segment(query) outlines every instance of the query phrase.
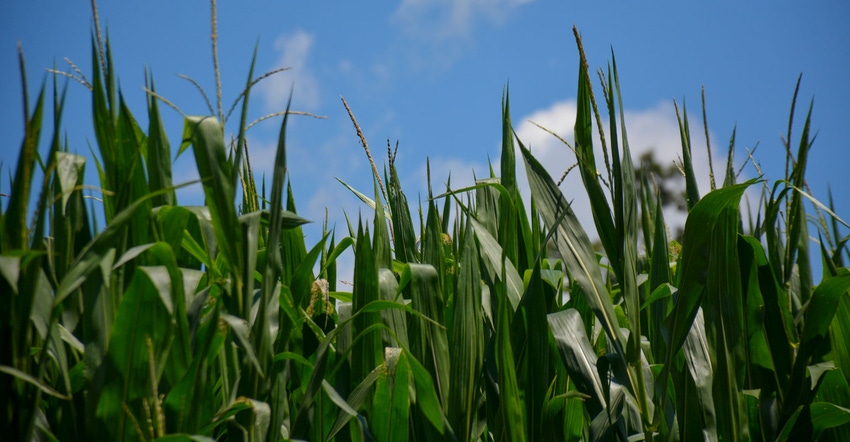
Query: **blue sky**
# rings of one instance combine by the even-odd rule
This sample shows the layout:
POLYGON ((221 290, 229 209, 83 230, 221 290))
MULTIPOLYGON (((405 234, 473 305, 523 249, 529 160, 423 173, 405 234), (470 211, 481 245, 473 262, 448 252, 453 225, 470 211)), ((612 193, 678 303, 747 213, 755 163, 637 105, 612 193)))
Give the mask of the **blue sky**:
MULTIPOLYGON (((798 142, 808 102, 814 97, 813 128, 818 134, 810 159, 808 178, 814 194, 824 199, 831 184, 841 217, 850 218, 848 122, 850 55, 850 3, 841 1, 797 2, 722 2, 718 4, 665 4, 661 2, 588 2, 584 5, 538 0, 404 0, 400 2, 220 2, 218 15, 219 47, 225 110, 244 86, 254 45, 259 44, 256 74, 282 67, 293 68, 261 82, 252 97, 249 119, 282 110, 294 81, 294 108, 328 118, 293 117, 289 133, 288 163, 300 214, 318 222, 307 231, 314 242, 327 207, 341 234, 345 233, 343 210, 352 215, 369 210, 333 178, 337 177, 370 194, 372 187, 370 167, 339 98, 347 99, 379 162, 385 161, 387 139, 400 144, 398 164, 409 201, 425 194, 425 158, 430 158, 436 188, 451 171, 453 184, 471 184, 473 175, 486 176, 488 158, 498 160, 500 135, 500 102, 504 86, 509 83, 513 120, 519 135, 558 177, 575 159, 556 139, 528 123, 530 119, 572 140, 578 56, 571 30, 574 23, 580 30, 592 69, 608 66, 612 47, 617 57, 630 143, 636 154, 652 148, 663 165, 674 161, 680 148, 672 99, 687 103, 692 128, 701 128, 700 89, 705 85, 710 135, 716 171, 725 165, 725 151, 733 128, 737 126, 736 164, 758 143, 755 157, 770 180, 782 178, 785 153, 779 135, 785 133, 796 76, 803 74, 794 138, 798 142)), ((143 76, 145 66, 152 68, 158 91, 188 114, 210 113, 196 88, 176 74, 192 76, 215 99, 211 51, 209 3, 201 1, 99 1, 100 23, 109 32, 122 91, 135 115, 145 127, 143 76)), ((5 101, 0 109, 1 191, 6 193, 22 135, 22 118, 16 44, 23 44, 32 95, 52 64, 67 72, 66 56, 91 77, 91 9, 87 1, 7 0, 0 3, 0 92, 5 101)), ((94 141, 89 120, 91 99, 81 84, 70 83, 64 125, 71 151, 86 155, 94 141)), ((255 170, 259 176, 272 160, 280 119, 261 123, 249 131, 249 149, 255 170)), ((705 141, 701 130, 692 130, 703 191, 708 191, 705 141)), ((576 176, 561 187, 580 214, 589 212, 576 176)), ((189 151, 175 162, 175 183, 198 177, 189 151)), ((178 114, 165 107, 164 117, 173 149, 179 144, 183 122, 178 114)), ((200 204, 201 190, 196 186, 177 195, 182 204, 200 204)), ((93 162, 87 166, 90 184, 97 184, 93 162)), ((236 117, 228 123, 228 132, 235 132, 236 117)), ((750 165, 743 174, 757 176, 750 165)))

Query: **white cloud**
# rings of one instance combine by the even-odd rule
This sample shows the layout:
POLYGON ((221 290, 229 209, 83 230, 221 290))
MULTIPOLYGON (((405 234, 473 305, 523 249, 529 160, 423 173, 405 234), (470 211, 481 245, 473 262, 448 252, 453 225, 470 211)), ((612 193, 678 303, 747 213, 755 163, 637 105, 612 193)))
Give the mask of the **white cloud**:
POLYGON ((530 2, 530 0, 404 0, 392 16, 408 33, 429 40, 441 40, 465 36, 472 30, 478 17, 493 23, 502 23, 516 7, 530 2))
POLYGON ((445 69, 452 65, 472 43, 472 38, 476 27, 482 24, 501 25, 508 20, 518 7, 533 0, 403 0, 391 17, 391 21, 407 39, 401 49, 409 66, 415 69, 436 70, 445 69))
POLYGON ((289 70, 275 75, 264 80, 260 85, 268 110, 274 112, 284 110, 291 91, 293 95, 293 107, 303 108, 298 110, 315 110, 320 103, 319 83, 309 68, 308 63, 314 42, 313 35, 302 30, 298 30, 289 34, 279 36, 273 45, 279 55, 272 69, 283 68, 290 68, 289 70))
POLYGON ((350 74, 353 68, 353 65, 351 61, 347 59, 342 59, 344 60, 339 61, 338 66, 339 71, 343 74, 350 74))

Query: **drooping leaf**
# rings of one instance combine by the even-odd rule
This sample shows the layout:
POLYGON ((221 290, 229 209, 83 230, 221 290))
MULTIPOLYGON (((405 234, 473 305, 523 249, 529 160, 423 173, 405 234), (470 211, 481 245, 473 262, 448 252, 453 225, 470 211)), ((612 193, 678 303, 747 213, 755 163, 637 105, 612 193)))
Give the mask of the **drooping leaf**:
POLYGON ((751 180, 745 183, 717 190, 710 193, 700 200, 701 204, 692 208, 685 225, 685 232, 683 240, 681 277, 682 283, 679 289, 678 301, 666 322, 666 334, 671 353, 680 348, 689 331, 704 292, 709 275, 708 264, 713 251, 710 232, 715 228, 721 215, 730 210, 737 214, 738 204, 743 193, 756 180, 751 180))
POLYGON ((576 309, 569 309, 549 314, 547 318, 552 334, 557 344, 558 350, 572 380, 576 384, 577 390, 589 397, 589 411, 594 414, 607 407, 607 400, 596 368, 597 356, 585 332, 584 325, 580 315, 576 309))

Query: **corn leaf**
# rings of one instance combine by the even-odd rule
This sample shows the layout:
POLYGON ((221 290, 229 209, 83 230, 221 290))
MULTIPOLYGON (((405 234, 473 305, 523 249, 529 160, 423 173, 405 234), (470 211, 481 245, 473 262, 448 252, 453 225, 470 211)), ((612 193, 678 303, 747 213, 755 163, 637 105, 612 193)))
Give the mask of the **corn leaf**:
POLYGON ((409 384, 410 370, 407 358, 401 348, 387 347, 385 351, 385 360, 380 374, 376 382, 373 417, 371 426, 377 441, 394 441, 407 439, 408 435, 409 411, 409 384))
POLYGON ((614 310, 599 268, 589 239, 566 200, 542 165, 534 158, 521 142, 520 147, 524 158, 532 196, 539 205, 540 215, 549 228, 555 230, 553 239, 571 277, 576 283, 604 329, 614 351, 624 357, 623 345, 624 341, 614 314, 614 310))
POLYGON ((457 289, 454 295, 454 314, 451 329, 449 348, 451 359, 450 371, 453 387, 449 392, 448 413, 452 427, 455 431, 459 441, 464 442, 473 439, 472 430, 474 421, 477 417, 477 403, 479 399, 479 380, 481 376, 485 342, 481 296, 481 280, 471 223, 467 224, 462 247, 460 253, 460 264, 457 289))

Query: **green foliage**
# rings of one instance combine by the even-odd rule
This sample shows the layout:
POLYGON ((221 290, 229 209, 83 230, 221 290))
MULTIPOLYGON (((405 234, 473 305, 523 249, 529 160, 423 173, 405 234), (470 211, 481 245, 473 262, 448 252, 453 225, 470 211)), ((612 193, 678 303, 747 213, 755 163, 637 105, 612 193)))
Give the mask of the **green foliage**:
POLYGON ((117 89, 111 51, 93 46, 92 105, 102 202, 87 203, 82 191, 86 158, 70 154, 58 137, 65 93, 53 86, 54 129, 37 204, 29 208, 45 103, 44 84, 31 111, 25 83, 25 133, 8 203, 0 216, 0 397, 4 397, 0 431, 16 439, 94 440, 456 440, 460 441, 571 440, 847 440, 850 421, 850 270, 842 264, 848 251, 835 214, 804 191, 811 107, 788 176, 769 187, 764 178, 736 184, 732 166, 733 133, 724 186, 700 196, 693 173, 687 115, 680 116, 688 216, 681 245, 669 239, 662 209, 666 199, 632 163, 615 60, 600 83, 610 127, 603 129, 584 51, 576 31, 580 54, 575 129, 576 158, 602 245, 597 251, 562 191, 513 131, 507 91, 503 99, 500 174, 428 199, 425 217, 416 225, 390 153, 386 192, 377 174, 373 199, 345 185, 374 210, 374 217, 337 241, 337 232, 326 232, 313 246, 304 242, 290 184, 285 193, 287 108, 280 129, 269 198, 257 192, 245 142, 247 106, 254 80, 252 59, 236 139, 226 144, 224 122, 212 116, 186 116, 180 151, 192 147, 207 202, 202 208, 179 205, 171 172, 171 155, 151 77, 146 133, 139 125, 117 89), (814 284, 805 198, 813 201, 821 213, 820 253, 825 275, 814 284), (740 205, 744 192, 764 182, 763 213, 745 230, 740 205), (355 255, 354 281, 349 293, 336 288, 336 259, 350 248, 355 255), (532 200, 522 201, 516 167, 525 168, 532 200), (594 156, 594 120, 603 144, 604 170, 594 156), (99 232, 93 219, 101 212, 107 225, 99 232))

